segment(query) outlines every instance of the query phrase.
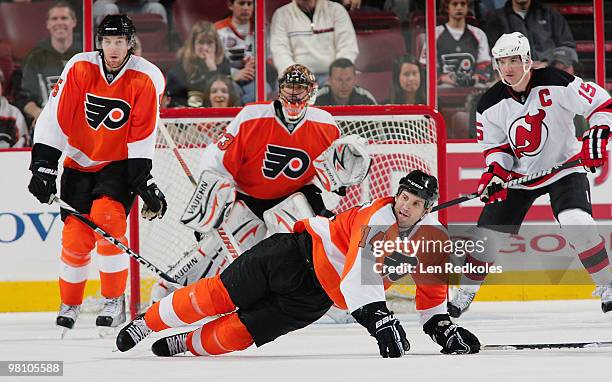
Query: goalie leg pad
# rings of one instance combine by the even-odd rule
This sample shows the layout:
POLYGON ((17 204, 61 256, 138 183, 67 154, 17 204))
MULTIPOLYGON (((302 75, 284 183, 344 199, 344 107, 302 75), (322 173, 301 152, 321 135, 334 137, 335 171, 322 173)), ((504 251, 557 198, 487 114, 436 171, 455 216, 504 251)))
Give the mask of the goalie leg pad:
POLYGON ((235 188, 232 181, 216 173, 207 170, 202 172, 196 189, 180 219, 181 223, 194 230, 202 233, 206 233, 220 226, 229 211, 228 207, 232 205, 235 199, 235 188))
POLYGON ((224 226, 228 235, 232 235, 235 243, 239 246, 238 250, 241 254, 253 246, 258 243, 266 237, 266 224, 252 212, 242 200, 237 200, 232 206, 229 214, 225 221, 224 226))
POLYGON ((298 192, 290 196, 269 210, 265 211, 263 215, 266 227, 268 228, 268 235, 271 235, 275 233, 288 233, 293 232, 293 225, 299 220, 316 216, 306 198, 302 193, 298 192))
MULTIPOLYGON (((232 255, 217 231, 212 231, 204 235, 200 241, 189 250, 184 253, 182 258, 172 265, 167 272, 169 276, 173 277, 178 283, 184 286, 190 285, 205 277, 211 277, 219 274, 231 263, 232 255)), ((153 287, 151 293, 152 304, 176 290, 163 280, 159 280, 153 287)))

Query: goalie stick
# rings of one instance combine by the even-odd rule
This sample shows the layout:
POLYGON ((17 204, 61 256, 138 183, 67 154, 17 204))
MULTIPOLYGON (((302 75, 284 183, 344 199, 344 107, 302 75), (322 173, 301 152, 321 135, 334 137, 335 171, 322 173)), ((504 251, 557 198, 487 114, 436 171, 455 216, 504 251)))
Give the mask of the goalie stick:
MULTIPOLYGON (((194 187, 197 187, 198 183, 192 173, 169 132, 162 122, 158 127, 162 134, 166 142, 171 149, 175 157, 186 175, 194 187)), ((226 232, 222 224, 216 229, 233 258, 227 260, 234 260, 239 254, 237 250, 238 246, 226 232)))
POLYGON ((53 196, 51 201, 56 202, 73 216, 85 224, 109 242, 122 250, 152 271, 168 282, 180 286, 174 279, 152 263, 135 252, 119 240, 108 233, 92 221, 57 196, 53 196))
POLYGON ((585 342, 563 343, 550 343, 528 344, 524 344, 486 345, 482 345, 480 349, 482 351, 528 350, 553 349, 580 348, 595 348, 612 347, 612 341, 604 341, 600 342, 585 342))
MULTIPOLYGON (((552 167, 548 169, 539 171, 535 173, 526 175, 522 177, 508 181, 502 185, 502 188, 507 188, 511 186, 527 183, 527 182, 538 179, 550 174, 553 174, 562 170, 574 167, 582 163, 580 159, 577 159, 572 161, 552 167)), ((475 192, 449 201, 435 206, 432 208, 432 212, 438 211, 464 202, 470 200, 477 198, 479 194, 475 192)))

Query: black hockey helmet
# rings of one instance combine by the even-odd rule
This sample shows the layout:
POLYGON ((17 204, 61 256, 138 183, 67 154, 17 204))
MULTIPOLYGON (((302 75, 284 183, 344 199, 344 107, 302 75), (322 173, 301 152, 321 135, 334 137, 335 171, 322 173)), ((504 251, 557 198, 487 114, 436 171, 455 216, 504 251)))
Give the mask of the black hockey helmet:
POLYGON ((126 14, 119 14, 117 15, 107 15, 100 24, 97 29, 97 39, 100 44, 103 36, 126 36, 132 50, 134 45, 136 29, 131 19, 126 14))
POLYGON ((425 200, 425 208, 429 208, 437 201, 439 196, 438 183, 436 177, 430 175, 420 170, 414 170, 399 180, 399 185, 398 194, 405 190, 425 200))

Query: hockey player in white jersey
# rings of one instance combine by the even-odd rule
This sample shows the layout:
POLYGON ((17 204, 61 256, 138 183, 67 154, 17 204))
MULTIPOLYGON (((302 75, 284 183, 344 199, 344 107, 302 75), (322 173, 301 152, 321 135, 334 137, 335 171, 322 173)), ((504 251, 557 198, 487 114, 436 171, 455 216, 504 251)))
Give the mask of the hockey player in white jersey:
MULTIPOLYGON (((519 32, 501 35, 492 50, 493 65, 502 79, 488 90, 478 103, 476 119, 477 139, 483 149, 487 168, 480 178, 478 190, 481 200, 486 203, 478 220, 478 234, 487 237, 485 252, 466 256, 465 262, 475 265, 492 265, 504 239, 510 235, 518 233, 525 216, 536 198, 545 194, 549 195, 553 213, 561 228, 562 234, 575 250, 581 262, 596 285, 595 294, 601 296, 603 313, 612 313, 612 280, 609 258, 592 216, 589 185, 586 173, 604 165, 608 159, 606 147, 612 122, 612 102, 607 92, 596 84, 551 67, 533 70, 528 39, 519 32), (509 189, 500 187, 501 182, 549 168, 581 158, 583 166, 566 169, 509 189), (581 144, 575 137, 573 119, 575 114, 585 116, 590 128, 584 133, 581 144)), ((448 306, 450 316, 458 317, 469 307, 487 273, 462 274, 460 289, 448 306)))
MULTIPOLYGON (((182 219, 183 223, 203 235, 199 243, 167 272, 182 285, 191 284, 205 277, 211 277, 221 272, 237 254, 242 253, 273 233, 291 231, 296 220, 325 214, 326 210, 321 196, 322 188, 328 191, 336 191, 343 187, 361 183, 367 174, 370 160, 364 145, 365 140, 355 136, 340 137, 340 131, 331 115, 323 110, 311 107, 316 91, 315 77, 305 66, 297 64, 289 67, 280 78, 278 100, 267 104, 259 103, 245 106, 227 128, 223 137, 215 144, 207 146, 202 153, 200 184, 187 207, 182 219), (319 188, 314 184, 315 178, 322 179, 319 188), (229 213, 224 212, 223 206, 228 206, 229 213), (223 241, 223 237, 229 239, 230 245, 223 241), (217 230, 221 226, 225 232, 217 230)), ((164 281, 158 281, 152 292, 152 300, 156 301, 173 291, 164 281)), ((347 313, 340 317, 351 317, 347 313)))

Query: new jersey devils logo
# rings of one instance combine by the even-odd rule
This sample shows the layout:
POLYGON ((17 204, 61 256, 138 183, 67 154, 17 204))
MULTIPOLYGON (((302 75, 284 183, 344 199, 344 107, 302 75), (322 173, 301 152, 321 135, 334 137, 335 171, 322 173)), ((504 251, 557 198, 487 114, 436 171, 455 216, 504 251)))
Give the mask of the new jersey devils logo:
POLYGON ((524 156, 536 156, 541 152, 548 137, 548 128, 544 121, 546 113, 543 109, 539 109, 535 115, 528 114, 515 120, 511 125, 509 131, 509 137, 517 158, 524 156))
POLYGON ((271 179, 275 179, 282 173, 288 177, 293 179, 297 179, 305 173, 310 164, 310 159, 307 153, 301 150, 268 144, 266 151, 262 171, 264 176, 271 179))
POLYGON ((85 109, 86 117, 89 126, 95 130, 98 130, 102 124, 107 128, 111 130, 116 130, 120 128, 126 123, 130 116, 131 106, 126 102, 120 99, 119 99, 101 97, 88 93, 86 95, 85 109))

